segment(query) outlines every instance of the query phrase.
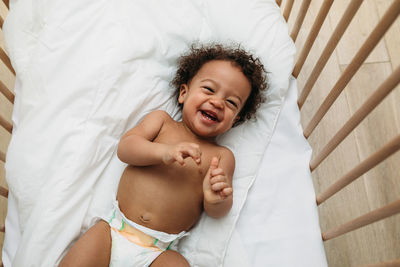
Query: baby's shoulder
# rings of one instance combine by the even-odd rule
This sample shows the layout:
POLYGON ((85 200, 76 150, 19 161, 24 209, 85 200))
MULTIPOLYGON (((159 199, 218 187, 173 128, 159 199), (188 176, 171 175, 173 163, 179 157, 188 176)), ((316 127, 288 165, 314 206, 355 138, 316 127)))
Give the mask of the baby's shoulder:
POLYGON ((172 118, 166 111, 162 110, 155 110, 146 115, 145 119, 149 121, 158 121, 163 123, 168 123, 173 122, 173 120, 172 118))
POLYGON ((234 162, 235 158, 233 152, 228 148, 224 146, 219 146, 221 158, 223 157, 224 158, 229 160, 233 160, 234 162))
POLYGON ((165 111, 163 110, 153 110, 155 111, 151 111, 147 116, 155 117, 157 118, 170 119, 172 120, 171 116, 165 111))
POLYGON ((221 167, 231 178, 233 175, 233 174, 235 167, 235 158, 233 153, 229 148, 222 146, 218 146, 218 150, 217 154, 219 159, 219 167, 221 167))

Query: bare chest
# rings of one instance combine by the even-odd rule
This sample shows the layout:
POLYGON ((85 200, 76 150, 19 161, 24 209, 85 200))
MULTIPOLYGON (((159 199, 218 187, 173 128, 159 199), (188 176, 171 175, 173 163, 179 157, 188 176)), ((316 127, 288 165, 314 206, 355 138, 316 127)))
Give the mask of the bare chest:
POLYGON ((169 166, 170 170, 176 174, 189 175, 193 177, 199 176, 203 179, 208 170, 212 157, 220 157, 219 152, 219 146, 209 141, 201 139, 189 132, 180 125, 173 123, 164 126, 158 135, 153 141, 159 143, 171 145, 175 145, 183 142, 188 143, 194 143, 200 146, 199 150, 201 154, 201 162, 202 163, 198 164, 190 157, 185 158, 185 166, 181 166, 181 165, 177 163, 171 164, 174 166, 169 166))

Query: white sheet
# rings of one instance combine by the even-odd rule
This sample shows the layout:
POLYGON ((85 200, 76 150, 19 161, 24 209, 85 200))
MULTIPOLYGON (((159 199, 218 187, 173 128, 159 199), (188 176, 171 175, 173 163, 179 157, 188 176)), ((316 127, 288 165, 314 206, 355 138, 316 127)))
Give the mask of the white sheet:
MULTIPOLYGON (((235 175, 235 204, 229 216, 217 221, 204 216, 185 245, 186 255, 194 266, 222 266, 228 242, 260 163, 266 164, 262 157, 272 135, 288 86, 288 80, 293 64, 294 47, 287 33, 287 28, 274 1, 251 0, 189 1, 184 0, 154 1, 127 1, 83 0, 79 1, 43 0, 32 5, 32 0, 20 0, 10 3, 11 9, 4 26, 8 50, 17 73, 16 100, 13 116, 14 132, 9 148, 6 167, 11 196, 7 218, 7 230, 3 252, 3 259, 6 267, 17 252, 13 266, 53 266, 72 239, 92 224, 94 217, 107 212, 124 166, 115 156, 115 148, 120 136, 152 109, 161 108, 175 115, 177 109, 171 100, 168 82, 173 75, 175 58, 194 41, 216 40, 226 42, 230 40, 240 41, 263 60, 268 71, 271 85, 268 95, 269 100, 262 108, 256 124, 251 122, 239 127, 220 139, 221 143, 229 145, 236 154, 237 168, 235 175)), ((237 236, 247 243, 248 233, 240 234, 239 224, 231 242, 233 248, 238 249, 237 236)), ((321 255, 321 244, 317 237, 312 239, 318 249, 310 251, 321 255)), ((259 255, 272 256, 264 252, 255 254, 241 249, 251 259, 259 255)), ((313 223, 314 231, 319 232, 318 223, 313 223)), ((256 198, 261 197, 257 192, 252 194, 256 198)))
POLYGON ((273 136, 264 154, 255 182, 249 192, 247 199, 240 216, 227 253, 224 266, 250 266, 309 267, 323 267, 327 265, 321 234, 318 222, 318 213, 315 199, 315 195, 309 170, 309 160, 311 156, 311 148, 302 133, 302 128, 300 124, 300 115, 297 105, 297 87, 296 80, 292 78, 290 84, 288 94, 286 98, 273 136))

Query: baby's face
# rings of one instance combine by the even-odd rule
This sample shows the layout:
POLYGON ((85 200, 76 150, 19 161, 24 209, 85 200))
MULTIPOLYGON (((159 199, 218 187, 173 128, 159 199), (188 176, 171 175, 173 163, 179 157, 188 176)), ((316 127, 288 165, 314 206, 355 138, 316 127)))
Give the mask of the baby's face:
POLYGON ((188 84, 181 85, 178 101, 183 105, 182 115, 183 121, 196 135, 208 138, 214 137, 227 131, 231 128, 237 119, 239 119, 238 115, 245 103, 251 91, 251 86, 249 81, 239 68, 229 61, 214 60, 204 64, 188 84))

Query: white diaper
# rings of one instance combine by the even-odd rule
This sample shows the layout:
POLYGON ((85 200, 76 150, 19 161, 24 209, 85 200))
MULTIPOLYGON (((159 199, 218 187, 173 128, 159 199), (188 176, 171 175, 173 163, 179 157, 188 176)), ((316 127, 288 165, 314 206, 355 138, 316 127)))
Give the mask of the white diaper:
POLYGON ((107 220, 111 228, 112 246, 110 265, 112 267, 142 267, 149 266, 163 251, 171 249, 176 249, 179 239, 188 234, 184 231, 178 234, 169 234, 151 229, 138 224, 126 218, 119 208, 117 200, 114 204, 114 209, 111 216, 107 220))

